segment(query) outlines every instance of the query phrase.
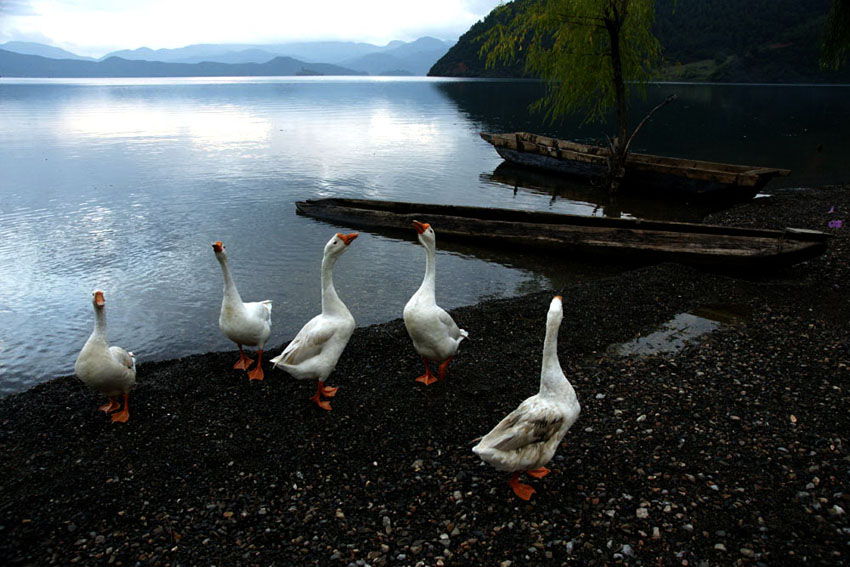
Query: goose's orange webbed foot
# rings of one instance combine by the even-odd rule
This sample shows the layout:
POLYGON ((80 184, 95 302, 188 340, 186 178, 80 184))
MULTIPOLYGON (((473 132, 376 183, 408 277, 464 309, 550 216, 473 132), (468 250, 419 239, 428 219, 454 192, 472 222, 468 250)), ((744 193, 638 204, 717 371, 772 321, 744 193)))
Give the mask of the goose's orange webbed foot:
POLYGON ((242 349, 242 345, 238 344, 240 355, 240 359, 234 364, 233 368, 239 370, 246 370, 250 367, 254 360, 245 355, 242 349))
POLYGON ((334 397, 338 391, 338 387, 321 386, 321 395, 325 397, 334 397))
POLYGON ((263 352, 261 348, 258 352, 257 366, 247 374, 250 380, 255 380, 262 381, 264 378, 264 373, 261 365, 262 363, 262 354, 263 352))
POLYGON ((425 385, 429 385, 434 383, 438 381, 434 374, 431 372, 428 360, 423 357, 423 361, 425 365, 425 374, 422 375, 416 378, 415 381, 424 383, 425 385))
POLYGON ((323 381, 317 381, 317 388, 316 393, 309 399, 312 401, 319 407, 327 411, 331 411, 331 406, 329 402, 322 399, 322 395, 324 394, 325 390, 332 390, 332 392, 328 397, 335 395, 338 388, 325 387, 323 381))
POLYGON ((322 400, 318 393, 313 396, 309 399, 312 401, 320 408, 331 412, 331 407, 330 402, 326 401, 327 400, 322 400))
POLYGON ((550 473, 550 469, 543 467, 539 467, 541 468, 526 471, 526 474, 534 478, 540 479, 544 477, 550 473))
POLYGON ((113 423, 119 422, 122 423, 126 423, 129 419, 128 393, 123 395, 123 408, 119 411, 112 414, 111 418, 113 423))
POLYGON ((415 381, 424 383, 425 385, 429 385, 434 383, 439 380, 431 373, 429 372, 416 378, 415 381))
POLYGON ((109 403, 99 406, 99 410, 104 412, 109 413, 116 410, 120 408, 120 403, 113 397, 109 397, 109 403))
POLYGON ((528 501, 535 492, 535 489, 529 485, 521 483, 518 481, 519 473, 514 473, 509 481, 509 484, 516 496, 523 500, 528 501))

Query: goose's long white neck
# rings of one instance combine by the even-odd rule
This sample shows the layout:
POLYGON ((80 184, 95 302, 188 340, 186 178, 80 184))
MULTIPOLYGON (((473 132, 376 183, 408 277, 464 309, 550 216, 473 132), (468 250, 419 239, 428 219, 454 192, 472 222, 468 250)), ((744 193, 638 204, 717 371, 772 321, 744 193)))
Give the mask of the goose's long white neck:
POLYGON ((328 314, 335 314, 348 312, 347 308, 339 297, 335 289, 333 281, 333 269, 337 261, 337 257, 329 254, 325 254, 322 261, 321 274, 322 298, 322 312, 328 314))
POLYGON ((237 305, 241 305, 242 301, 231 274, 228 263, 227 257, 222 254, 216 256, 221 266, 224 280, 224 296, 223 301, 237 305))
POLYGON ((105 343, 107 342, 107 323, 106 319, 105 308, 99 308, 95 307, 94 310, 95 321, 94 328, 90 336, 89 341, 99 341, 105 343))
POLYGON ((559 397, 565 396, 575 398, 575 393, 571 385, 565 376, 559 362, 557 351, 557 341, 560 324, 560 318, 551 315, 547 317, 546 333, 544 341, 541 374, 540 391, 541 395, 555 395, 559 397))
POLYGON ((435 271, 435 251, 434 246, 424 243, 423 243, 426 253, 426 268, 422 283, 417 293, 421 296, 433 299, 435 298, 435 282, 436 278, 435 271))

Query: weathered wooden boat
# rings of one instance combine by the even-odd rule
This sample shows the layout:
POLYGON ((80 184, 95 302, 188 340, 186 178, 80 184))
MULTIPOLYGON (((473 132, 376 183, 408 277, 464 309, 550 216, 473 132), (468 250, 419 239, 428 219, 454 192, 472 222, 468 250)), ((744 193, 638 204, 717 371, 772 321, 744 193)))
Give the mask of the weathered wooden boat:
POLYGON ((817 231, 790 228, 782 230, 756 229, 638 219, 591 217, 536 211, 339 198, 298 201, 296 206, 299 213, 345 226, 384 229, 412 234, 412 221, 429 222, 438 231, 439 238, 528 251, 533 249, 568 254, 582 254, 593 258, 623 260, 631 262, 677 262, 722 270, 765 270, 789 265, 815 257, 825 251, 829 234, 817 231))
MULTIPOLYGON (((643 154, 630 152, 627 158, 622 188, 629 191, 659 194, 669 198, 735 201, 744 201, 753 198, 772 177, 789 175, 791 170, 731 164, 643 154)), ((548 170, 586 179, 597 179, 603 177, 607 169, 607 159, 611 152, 606 148, 522 132, 498 134, 483 133, 479 135, 492 145, 503 159, 523 166, 548 170)))

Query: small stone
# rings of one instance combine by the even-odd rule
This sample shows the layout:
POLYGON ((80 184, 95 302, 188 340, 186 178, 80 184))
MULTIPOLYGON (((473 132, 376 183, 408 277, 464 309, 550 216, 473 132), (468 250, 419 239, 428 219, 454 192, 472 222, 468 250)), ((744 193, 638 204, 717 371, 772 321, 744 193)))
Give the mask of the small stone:
POLYGON ((727 549, 723 543, 718 543, 714 545, 714 549, 725 552, 727 549))
POLYGON ((632 557, 634 556, 634 552, 631 546, 625 543, 620 551, 625 557, 632 557))
POLYGON ((752 549, 746 548, 742 548, 738 551, 743 555, 750 558, 754 557, 755 553, 752 549))
POLYGON ((510 560, 505 560, 500 563, 500 567, 509 567, 512 565, 512 561, 510 560))
POLYGON ((649 517, 649 512, 647 508, 646 508, 640 507, 642 508, 637 508, 636 513, 636 517, 641 519, 645 519, 649 517))

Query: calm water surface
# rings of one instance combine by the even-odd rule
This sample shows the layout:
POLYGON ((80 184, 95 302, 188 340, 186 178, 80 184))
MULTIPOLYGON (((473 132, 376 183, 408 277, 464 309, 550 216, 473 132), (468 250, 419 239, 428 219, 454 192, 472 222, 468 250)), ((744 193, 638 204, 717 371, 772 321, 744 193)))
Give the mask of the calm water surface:
MULTIPOLYGON (((223 283, 209 243, 220 239, 227 245, 237 285, 245 300, 273 299, 271 349, 290 339, 320 308, 319 267, 323 245, 334 232, 346 229, 295 214, 294 200, 335 196, 524 208, 594 215, 609 214, 689 219, 697 213, 638 203, 608 203, 585 191, 576 193, 544 176, 524 176, 504 167, 494 150, 477 136, 477 132, 524 130, 588 140, 599 135, 600 127, 566 123, 551 127, 526 108, 542 92, 538 83, 366 78, 0 80, 0 395, 73 371, 73 361, 92 328, 90 293, 95 287, 105 290, 111 341, 137 353, 140 362, 234 348, 216 326, 223 283)), ((674 91, 680 95, 643 133, 635 149, 690 157, 787 167, 795 174, 768 187, 840 183, 850 121, 850 105, 845 88, 662 85, 652 88, 647 105, 674 91)), ((543 259, 440 244, 438 226, 438 301, 447 308, 551 287, 619 268, 577 266, 564 259, 543 259)), ((425 255, 416 242, 363 232, 337 266, 336 287, 361 326, 396 318, 421 281, 425 255)))

